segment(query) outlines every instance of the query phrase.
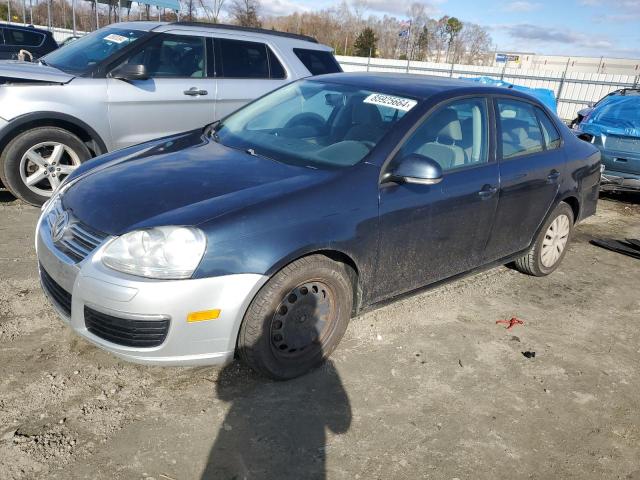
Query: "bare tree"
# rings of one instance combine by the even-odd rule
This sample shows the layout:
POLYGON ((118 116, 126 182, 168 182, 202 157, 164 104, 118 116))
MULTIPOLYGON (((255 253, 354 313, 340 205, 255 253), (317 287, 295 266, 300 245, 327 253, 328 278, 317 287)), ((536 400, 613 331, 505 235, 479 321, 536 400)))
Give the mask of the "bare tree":
POLYGON ((185 11, 185 15, 189 21, 193 21, 197 16, 197 7, 196 0, 184 0, 183 2, 185 11))
POLYGON ((213 23, 219 23, 220 15, 223 7, 225 3, 225 0, 213 0, 213 3, 211 8, 213 19, 213 23))
POLYGON ((234 22, 235 23, 241 26, 252 27, 261 27, 263 23, 259 20, 259 16, 260 5, 258 0, 233 0, 230 11, 232 17, 234 22))
POLYGON ((203 0, 199 0, 200 7, 207 17, 207 21, 214 23, 219 23, 220 19, 220 15, 223 7, 225 3, 225 0, 213 0, 210 6, 203 0))

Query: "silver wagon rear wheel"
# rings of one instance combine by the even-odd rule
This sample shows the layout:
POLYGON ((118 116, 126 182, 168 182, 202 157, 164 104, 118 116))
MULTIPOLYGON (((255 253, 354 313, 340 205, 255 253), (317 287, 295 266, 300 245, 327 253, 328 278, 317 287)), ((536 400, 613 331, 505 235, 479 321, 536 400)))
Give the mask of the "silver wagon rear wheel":
POLYGON ((23 182, 30 190, 38 195, 46 196, 50 196, 53 192, 60 184, 63 179, 81 165, 81 161, 79 157, 73 149, 66 145, 58 142, 51 141, 38 143, 25 152, 20 161, 20 174, 23 182))

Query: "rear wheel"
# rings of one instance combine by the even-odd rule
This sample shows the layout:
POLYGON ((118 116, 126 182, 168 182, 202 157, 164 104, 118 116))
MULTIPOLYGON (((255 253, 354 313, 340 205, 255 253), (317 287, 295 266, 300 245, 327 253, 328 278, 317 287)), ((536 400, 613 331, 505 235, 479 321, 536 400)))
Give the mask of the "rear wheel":
POLYGON ((347 266, 320 255, 312 255, 295 261, 273 276, 255 297, 246 313, 238 338, 238 349, 241 359, 255 370, 273 379, 282 380, 294 378, 321 364, 334 350, 344 334, 351 314, 353 303, 352 270, 347 266))
POLYGON ((20 134, 9 143, 2 153, 0 164, 0 177, 7 188, 16 196, 31 204, 40 205, 44 203, 65 178, 83 162, 92 157, 90 151, 78 137, 63 129, 55 127, 38 127, 20 134))
POLYGON ((514 262, 515 268, 524 273, 536 276, 544 276, 553 272, 559 265, 566 254, 567 246, 573 233, 574 219, 573 209, 567 204, 562 202, 555 209, 547 219, 533 245, 527 254, 514 262))

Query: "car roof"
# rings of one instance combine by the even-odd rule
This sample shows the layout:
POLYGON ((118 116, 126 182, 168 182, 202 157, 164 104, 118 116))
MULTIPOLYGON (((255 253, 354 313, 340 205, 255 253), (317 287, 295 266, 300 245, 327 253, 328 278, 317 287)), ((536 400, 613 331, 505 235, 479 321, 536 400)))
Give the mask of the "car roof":
POLYGON ((130 28, 138 30, 147 31, 187 30, 201 29, 214 30, 223 33, 245 35, 253 37, 286 38, 292 40, 316 44, 315 48, 329 48, 319 44, 317 40, 310 36, 280 31, 224 24, 216 24, 201 22, 175 22, 131 21, 109 25, 109 27, 116 28, 130 28))
POLYGON ((52 32, 48 31, 48 30, 36 28, 32 26, 19 26, 11 24, 5 23, 0 23, 0 28, 7 29, 20 30, 32 32, 36 32, 47 35, 51 36, 52 32))
POLYGON ((348 73, 337 73, 317 76, 309 79, 311 81, 325 81, 360 87, 367 90, 390 94, 410 97, 423 100, 440 93, 447 92, 454 92, 459 95, 476 93, 480 92, 489 94, 508 95, 533 100, 540 105, 540 101, 528 94, 504 87, 497 87, 481 84, 467 80, 438 76, 415 74, 367 72, 352 72, 348 73))

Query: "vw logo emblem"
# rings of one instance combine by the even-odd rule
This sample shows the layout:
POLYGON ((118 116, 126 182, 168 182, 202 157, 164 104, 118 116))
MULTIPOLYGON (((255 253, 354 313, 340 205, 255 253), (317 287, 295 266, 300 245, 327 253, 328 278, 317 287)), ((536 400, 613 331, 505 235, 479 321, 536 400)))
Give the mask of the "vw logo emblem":
POLYGON ((64 211, 58 215, 53 222, 51 230, 52 240, 56 242, 60 241, 63 237, 69 224, 69 217, 68 212, 64 211))

